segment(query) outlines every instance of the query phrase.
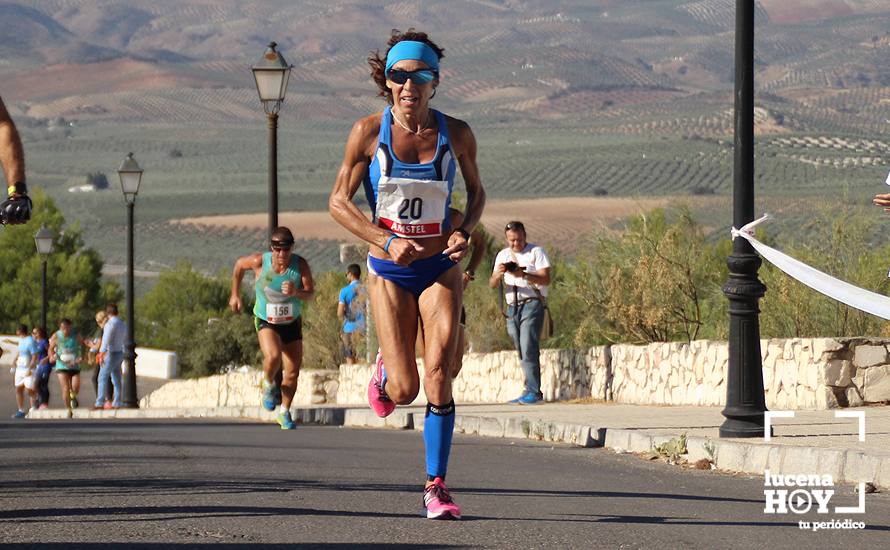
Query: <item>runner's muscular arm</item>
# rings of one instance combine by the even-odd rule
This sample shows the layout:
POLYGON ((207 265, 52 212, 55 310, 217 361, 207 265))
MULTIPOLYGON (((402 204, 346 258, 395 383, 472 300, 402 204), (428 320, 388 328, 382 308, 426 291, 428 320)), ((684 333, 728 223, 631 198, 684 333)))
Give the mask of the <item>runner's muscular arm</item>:
POLYGON ((289 282, 285 282, 282 286, 282 292, 286 295, 292 296, 304 301, 312 300, 315 294, 314 281, 311 270, 308 263, 304 258, 300 257, 299 262, 299 270, 303 289, 297 289, 296 286, 289 282))
MULTIPOLYGON (((477 151, 477 142, 469 126, 464 121, 448 117, 448 129, 453 151, 465 182, 467 197, 467 205, 460 228, 472 235, 481 218, 486 200, 485 192, 482 186, 476 161, 477 151)), ((452 260, 459 261, 465 257, 470 245, 461 233, 455 231, 449 239, 448 247, 443 253, 450 254, 452 260)))
POLYGON ((75 339, 80 347, 81 352, 76 359, 76 363, 82 363, 84 356, 88 351, 89 348, 83 338, 81 333, 75 331, 75 339))
POLYGON ((481 233, 476 229, 474 229, 471 234, 469 244, 473 249, 466 269, 475 272, 479 268, 487 250, 487 244, 481 233))
POLYGON ((25 168, 23 146, 15 125, 11 118, 3 101, 0 98, 0 163, 3 167, 7 182, 7 187, 12 185, 17 182, 25 182, 25 168))
POLYGON ((48 354, 47 356, 50 363, 55 363, 57 359, 56 355, 57 339, 55 331, 51 337, 50 336, 48 347, 48 354))
MULTIPOLYGON (((362 119, 355 124, 348 138, 344 159, 338 172, 334 188, 329 200, 329 211, 336 222, 357 236, 380 249, 384 249, 393 233, 374 225, 353 202, 353 197, 361 185, 370 164, 378 138, 381 114, 377 114, 362 119)), ((411 251, 421 252, 424 248, 411 239, 392 239, 387 252, 393 261, 402 266, 407 266, 413 258, 408 257, 411 251)))
POLYGON ((244 274, 248 270, 252 270, 258 275, 262 269, 262 254, 253 254, 251 255, 242 257, 237 260, 233 269, 232 286, 232 292, 229 304, 233 312, 239 313, 243 306, 243 301, 241 298, 241 286, 244 274))

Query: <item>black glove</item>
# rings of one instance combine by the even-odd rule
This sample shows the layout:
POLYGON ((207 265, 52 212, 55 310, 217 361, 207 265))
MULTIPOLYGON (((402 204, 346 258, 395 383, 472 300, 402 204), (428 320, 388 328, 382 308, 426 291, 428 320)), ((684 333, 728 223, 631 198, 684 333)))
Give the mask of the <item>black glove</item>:
POLYGON ((13 187, 14 192, 8 196, 7 200, 0 204, 0 221, 3 224, 19 224, 28 222, 30 220, 32 208, 32 201, 27 195, 27 189, 24 183, 18 182, 13 187))

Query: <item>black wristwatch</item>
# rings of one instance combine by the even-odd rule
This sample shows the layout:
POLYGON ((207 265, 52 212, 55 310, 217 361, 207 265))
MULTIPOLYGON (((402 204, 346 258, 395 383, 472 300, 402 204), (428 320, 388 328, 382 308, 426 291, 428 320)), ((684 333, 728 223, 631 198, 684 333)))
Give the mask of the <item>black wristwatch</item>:
POLYGON ((475 274, 474 270, 468 270, 465 270, 465 272, 468 276, 470 280, 474 280, 475 278, 475 274))
POLYGON ((471 237, 470 233, 465 230, 466 229, 460 228, 459 227, 454 229, 455 234, 456 233, 460 233, 464 236, 465 240, 469 241, 471 237))

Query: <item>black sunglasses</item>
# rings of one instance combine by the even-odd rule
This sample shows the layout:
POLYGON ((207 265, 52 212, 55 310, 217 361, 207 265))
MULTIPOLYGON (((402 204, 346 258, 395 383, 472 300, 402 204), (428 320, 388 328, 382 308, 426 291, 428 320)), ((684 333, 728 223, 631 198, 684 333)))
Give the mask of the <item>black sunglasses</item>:
POLYGON ((518 231, 525 231, 524 225, 520 222, 516 221, 517 222, 510 222, 506 225, 505 230, 505 231, 509 231, 513 230, 518 231))
POLYGON ((283 250, 290 249, 294 245, 294 241, 289 240, 281 241, 271 240, 270 245, 271 243, 271 248, 278 250, 283 250))
POLYGON ((404 84, 408 81, 409 77, 415 85, 421 85, 429 82, 438 76, 437 72, 431 69, 423 69, 412 71, 407 71, 391 69, 387 73, 387 78, 397 84, 404 84))

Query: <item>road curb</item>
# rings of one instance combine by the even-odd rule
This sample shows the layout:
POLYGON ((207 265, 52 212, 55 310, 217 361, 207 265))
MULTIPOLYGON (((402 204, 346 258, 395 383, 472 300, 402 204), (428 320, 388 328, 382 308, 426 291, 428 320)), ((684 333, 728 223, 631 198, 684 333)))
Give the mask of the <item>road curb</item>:
MULTIPOLYGON (((842 450, 768 444, 759 440, 730 440, 694 437, 687 439, 685 459, 691 463, 704 459, 711 461, 719 470, 762 476, 766 470, 775 475, 830 475, 835 482, 858 483, 871 483, 881 487, 890 487, 890 454, 868 454, 852 450, 842 450)), ((455 433, 480 436, 530 440, 566 444, 588 448, 603 447, 635 453, 647 453, 672 439, 679 439, 686 432, 656 433, 633 429, 599 427, 518 417, 488 416, 458 414, 455 419, 455 433)), ((420 408, 397 410, 387 418, 381 418, 365 407, 320 407, 292 407, 292 414, 299 422, 356 427, 422 430, 424 413, 420 408)), ((172 409, 74 410, 73 419, 195 418, 238 418, 273 423, 277 414, 258 407, 189 407, 172 409)), ((63 409, 44 409, 29 413, 28 419, 67 419, 67 411, 63 409)))

